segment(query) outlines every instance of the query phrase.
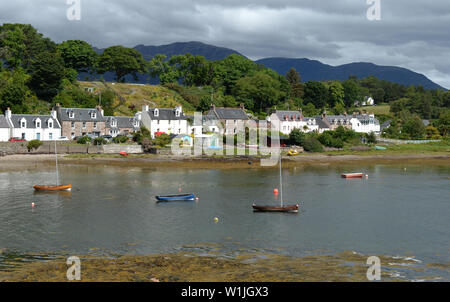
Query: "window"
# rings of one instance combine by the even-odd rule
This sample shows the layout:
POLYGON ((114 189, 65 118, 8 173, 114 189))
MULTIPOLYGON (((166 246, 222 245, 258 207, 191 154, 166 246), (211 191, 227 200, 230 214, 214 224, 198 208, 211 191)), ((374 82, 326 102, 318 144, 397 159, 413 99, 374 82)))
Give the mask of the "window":
POLYGON ((94 122, 93 127, 94 125, 94 129, 97 129, 97 122, 94 122))
POLYGON ((53 122, 51 121, 49 121, 48 126, 49 128, 53 128, 53 122))
POLYGON ((159 111, 160 110, 156 109, 154 111, 154 116, 157 117, 159 116, 159 111))
POLYGON ((170 119, 168 122, 169 126, 171 123, 170 119))
POLYGON ((26 121, 24 120, 21 121, 21 126, 22 128, 26 128, 26 121))
POLYGON ((38 128, 42 127, 41 126, 40 122, 36 122, 36 127, 38 128))
POLYGON ((86 127, 86 122, 83 122, 83 129, 87 128, 86 127))
POLYGON ((73 131, 71 134, 72 140, 75 136, 75 133, 73 131))
POLYGON ((71 126, 73 130, 75 127, 75 122, 71 122, 71 126))
POLYGON ((69 118, 74 118, 74 113, 75 112, 71 111, 69 113, 69 118))
POLYGON ((25 139, 25 133, 22 133, 21 136, 22 139, 25 139))
POLYGON ((92 112, 91 114, 91 118, 94 119, 96 118, 96 112, 92 112))
POLYGON ((179 135, 181 132, 181 128, 179 128, 178 131, 179 135))
POLYGON ((157 122, 158 126, 160 124, 160 120, 158 120, 157 122))
POLYGON ((53 133, 49 133, 49 140, 52 140, 53 138, 53 133))

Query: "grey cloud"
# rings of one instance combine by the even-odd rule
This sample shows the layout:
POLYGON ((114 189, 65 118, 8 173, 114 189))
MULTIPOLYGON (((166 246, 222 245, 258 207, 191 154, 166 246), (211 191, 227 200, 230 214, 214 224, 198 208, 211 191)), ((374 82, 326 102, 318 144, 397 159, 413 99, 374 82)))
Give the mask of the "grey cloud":
POLYGON ((66 0, 18 0, 0 2, 0 23, 30 23, 46 35, 59 42, 70 39, 82 39, 100 48, 119 44, 131 47, 138 44, 157 45, 181 41, 199 41, 235 49, 253 59, 272 56, 306 57, 332 64, 341 64, 357 61, 371 62, 382 65, 395 65, 405 67, 424 74, 445 87, 450 87, 450 64, 447 55, 450 49, 450 7, 447 0, 422 1, 416 0, 381 0, 381 21, 368 21, 366 17, 367 5, 365 0, 336 0, 332 1, 304 0, 287 0, 283 1, 269 0, 250 1, 244 0, 166 0, 162 1, 116 0, 81 0, 82 8, 81 21, 68 21, 66 17, 66 0))

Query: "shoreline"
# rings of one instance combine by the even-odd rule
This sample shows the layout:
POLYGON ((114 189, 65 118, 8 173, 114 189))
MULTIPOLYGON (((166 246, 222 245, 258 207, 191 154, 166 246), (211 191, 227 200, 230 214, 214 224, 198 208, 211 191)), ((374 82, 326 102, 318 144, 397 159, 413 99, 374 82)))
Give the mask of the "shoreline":
MULTIPOLYGON (((325 281, 344 282, 367 282, 367 256, 351 251, 347 251, 329 255, 315 255, 295 257, 263 253, 241 253, 232 257, 212 252, 205 254, 185 252, 143 255, 117 255, 109 257, 101 256, 80 256, 81 268, 81 282, 321 282, 325 281)), ((65 257, 61 256, 52 260, 23 262, 7 270, 0 270, 0 282, 68 282, 66 275, 68 267, 65 257)), ((383 265, 381 272, 381 278, 385 281, 410 281, 416 279, 432 281, 442 277, 434 275, 436 271, 428 272, 429 269, 448 271, 449 263, 431 263, 422 265, 410 257, 398 257, 382 255, 378 255, 383 265)))
MULTIPOLYGON (((130 157, 125 158, 118 155, 64 155, 58 155, 59 165, 101 165, 139 167, 202 168, 273 168, 272 166, 268 167, 264 167, 260 165, 260 157, 252 156, 236 156, 184 157, 169 155, 130 155, 130 157)), ((294 157, 283 156, 283 167, 292 167, 306 165, 346 165, 377 164, 421 164, 445 166, 450 166, 450 155, 445 154, 422 153, 418 154, 357 155, 317 154, 304 154, 294 157)), ((54 165, 55 161, 55 156, 46 154, 23 154, 19 155, 8 155, 0 158, 0 170, 8 170, 16 168, 36 168, 42 165, 54 165)))

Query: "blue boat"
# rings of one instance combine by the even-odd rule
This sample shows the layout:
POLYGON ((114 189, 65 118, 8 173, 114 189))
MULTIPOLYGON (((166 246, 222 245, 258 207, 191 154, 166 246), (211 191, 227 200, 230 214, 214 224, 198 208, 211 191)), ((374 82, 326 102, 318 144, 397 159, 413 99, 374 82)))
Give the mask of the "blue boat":
POLYGON ((387 148, 379 146, 375 146, 375 149, 378 150, 386 150, 387 148))
POLYGON ((195 200, 195 195, 193 194, 181 194, 179 195, 170 195, 156 196, 156 198, 158 201, 159 202, 178 201, 191 201, 195 200))

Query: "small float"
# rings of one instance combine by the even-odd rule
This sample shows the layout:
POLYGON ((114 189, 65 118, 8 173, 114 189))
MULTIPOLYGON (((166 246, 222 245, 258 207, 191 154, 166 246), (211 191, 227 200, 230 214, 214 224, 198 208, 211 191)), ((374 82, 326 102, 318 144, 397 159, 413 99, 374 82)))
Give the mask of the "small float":
POLYGON ((362 178, 364 177, 364 173, 345 173, 340 175, 342 176, 340 177, 345 178, 362 178))
POLYGON ((295 156, 301 154, 296 150, 289 150, 287 154, 289 156, 295 156))

